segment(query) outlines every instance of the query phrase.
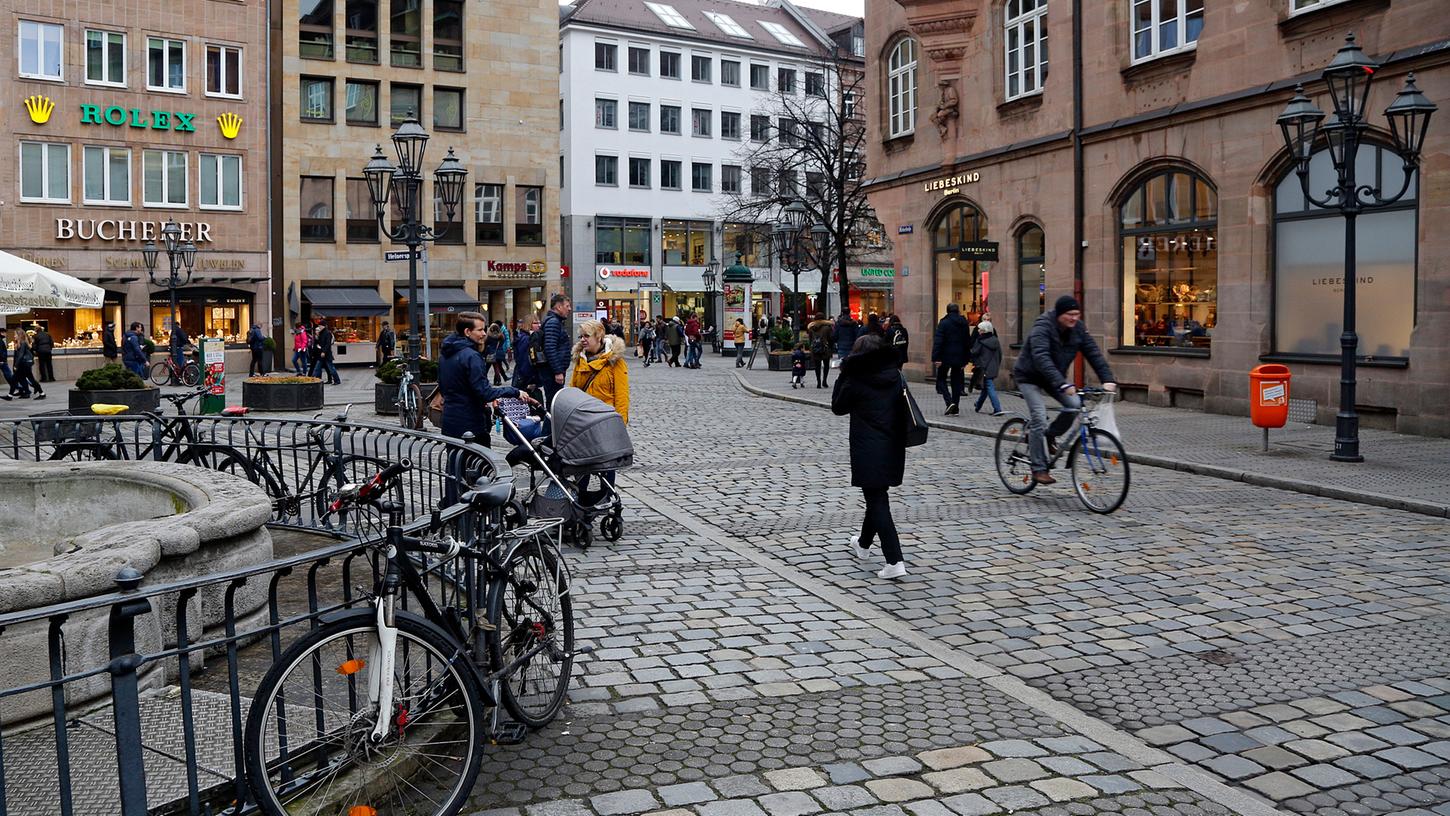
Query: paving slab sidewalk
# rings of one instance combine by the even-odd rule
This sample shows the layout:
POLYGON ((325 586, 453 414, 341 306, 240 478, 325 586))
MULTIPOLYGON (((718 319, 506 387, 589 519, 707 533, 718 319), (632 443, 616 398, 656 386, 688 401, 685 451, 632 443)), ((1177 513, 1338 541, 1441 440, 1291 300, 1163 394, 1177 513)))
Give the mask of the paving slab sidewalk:
MULTIPOLYGON (((1361 428, 1362 463, 1330 462, 1335 430, 1331 426, 1292 424, 1270 431, 1269 452, 1262 451, 1262 432, 1243 417, 1125 402, 1116 405, 1118 426, 1133 463, 1441 517, 1450 517, 1450 439, 1418 436, 1361 428)), ((976 395, 962 399, 960 416, 946 416, 944 401, 931 383, 912 382, 911 389, 930 425, 942 429, 992 438, 1005 419, 991 416, 989 402, 980 413, 972 411, 976 395)), ((831 390, 816 388, 809 374, 805 389, 791 389, 788 372, 733 371, 743 388, 755 394, 819 407, 828 406, 831 390)), ((1002 408, 1010 413, 1025 414, 1025 403, 1016 393, 1001 393, 1002 408)), ((1164 478, 1164 474, 1152 473, 1138 478, 1164 478)))

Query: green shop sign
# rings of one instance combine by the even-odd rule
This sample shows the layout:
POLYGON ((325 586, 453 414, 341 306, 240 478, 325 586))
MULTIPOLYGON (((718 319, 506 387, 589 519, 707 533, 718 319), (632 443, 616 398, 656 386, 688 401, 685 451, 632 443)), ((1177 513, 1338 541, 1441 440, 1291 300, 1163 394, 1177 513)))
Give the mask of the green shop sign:
POLYGON ((894 278, 896 274, 895 268, 866 267, 860 270, 861 277, 866 278, 894 278))
POLYGON ((143 113, 140 109, 117 106, 104 107, 94 104, 81 104, 81 124, 106 124, 119 127, 129 124, 130 127, 183 132, 196 132, 192 122, 195 114, 158 110, 143 113))

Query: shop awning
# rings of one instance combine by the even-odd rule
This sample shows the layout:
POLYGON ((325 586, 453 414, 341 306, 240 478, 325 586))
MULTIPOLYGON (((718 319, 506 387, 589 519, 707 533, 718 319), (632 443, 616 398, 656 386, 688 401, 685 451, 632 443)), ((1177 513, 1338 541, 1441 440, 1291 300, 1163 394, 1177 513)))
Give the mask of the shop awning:
POLYGON ((889 291, 894 289, 894 279, 852 279, 848 282, 851 288, 866 290, 878 290, 889 291))
POLYGON ((703 276, 703 268, 695 267, 663 267, 663 286, 670 291, 679 292, 704 292, 703 276))
POLYGON ((389 313, 392 309, 380 296, 375 288, 367 287, 307 287, 302 289, 303 299, 311 305, 313 314, 319 316, 381 316, 389 313))
POLYGON ((0 252, 0 305, 10 313, 22 313, 33 308, 52 308, 70 309, 77 308, 100 309, 103 303, 104 291, 101 287, 4 252, 0 252))
MULTIPOLYGON (((799 279, 800 291, 809 294, 819 292, 821 284, 821 274, 819 270, 802 271, 799 279)), ((782 287, 790 291, 795 282, 795 277, 786 273, 782 272, 782 287)))
MULTIPOLYGON (((429 287, 427 300, 430 311, 451 313, 467 311, 475 311, 479 309, 480 301, 477 296, 469 295, 467 291, 460 287, 429 287)), ((420 290, 419 297, 423 297, 420 290)))
POLYGON ((753 294, 776 294, 782 291, 780 286, 774 281, 767 279, 756 279, 751 285, 753 294))

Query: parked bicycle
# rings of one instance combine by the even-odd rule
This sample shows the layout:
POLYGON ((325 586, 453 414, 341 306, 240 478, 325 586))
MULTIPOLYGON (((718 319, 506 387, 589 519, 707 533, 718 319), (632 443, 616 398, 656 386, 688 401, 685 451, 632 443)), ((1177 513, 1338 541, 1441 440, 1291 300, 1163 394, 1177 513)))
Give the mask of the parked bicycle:
POLYGON ((478 775, 484 743, 506 744, 521 741, 529 728, 541 728, 558 714, 567 692, 575 649, 568 575, 560 554, 560 521, 538 520, 509 531, 502 515, 514 492, 510 478, 480 481, 453 506, 435 515, 418 537, 403 533, 400 505, 386 499, 392 486, 411 465, 406 462, 386 467, 366 482, 344 486, 329 510, 365 510, 387 516, 391 523, 382 546, 386 569, 367 605, 341 614, 293 643, 267 671, 254 695, 244 733, 245 772, 262 813, 272 816, 300 813, 369 816, 404 814, 454 816, 467 798, 478 775), (437 602, 424 579, 435 576, 470 603, 437 602), (467 609, 486 609, 484 620, 470 620, 467 609))
MULTIPOLYGON (((199 434, 186 409, 188 402, 199 399, 210 391, 208 386, 187 391, 160 395, 161 399, 171 403, 176 414, 169 418, 155 412, 144 412, 155 430, 149 441, 143 445, 139 436, 129 444, 123 434, 121 425, 113 423, 114 435, 109 441, 101 438, 99 421, 89 421, 86 426, 96 432, 92 435, 56 441, 48 459, 53 460, 83 460, 149 459, 199 465, 214 470, 236 473, 251 480, 251 472, 243 454, 233 447, 218 443, 207 435, 199 434)), ((94 414, 105 416, 119 414, 130 409, 125 405, 95 403, 90 406, 94 414)))
MULTIPOLYGON (((1076 494, 1085 507, 1097 513, 1111 513, 1120 507, 1126 498, 1130 483, 1129 461, 1122 443, 1112 434, 1096 426, 1100 407, 1111 402, 1115 394, 1099 388, 1085 388, 1078 391, 1084 405, 1056 451, 1049 451, 1051 469, 1066 453, 1067 465, 1076 494)), ((998 475, 1008 490, 1017 495, 1025 495, 1038 486, 1032 475, 1029 451, 1028 421, 1021 416, 1008 419, 1001 427, 996 437, 995 458, 998 475)))
POLYGON ((420 387, 415 380, 411 371, 405 364, 402 368, 402 372, 398 388, 398 407, 400 424, 403 428, 411 430, 421 430, 423 426, 422 396, 420 387))
POLYGON ((182 365, 178 365, 171 355, 167 354, 163 359, 151 365, 149 369, 149 378, 151 382, 158 386, 184 385, 189 387, 196 386, 201 380, 201 367, 195 360, 188 360, 182 365))

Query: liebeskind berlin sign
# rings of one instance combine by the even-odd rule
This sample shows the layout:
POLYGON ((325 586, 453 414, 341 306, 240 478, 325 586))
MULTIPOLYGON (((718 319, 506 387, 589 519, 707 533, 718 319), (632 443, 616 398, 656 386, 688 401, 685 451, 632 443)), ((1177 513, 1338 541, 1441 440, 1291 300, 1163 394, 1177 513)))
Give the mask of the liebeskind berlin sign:
POLYGON ((956 193, 961 186, 965 184, 978 182, 980 178, 980 172, 973 171, 927 181, 922 184, 924 192, 942 191, 943 195, 950 195, 956 193))

